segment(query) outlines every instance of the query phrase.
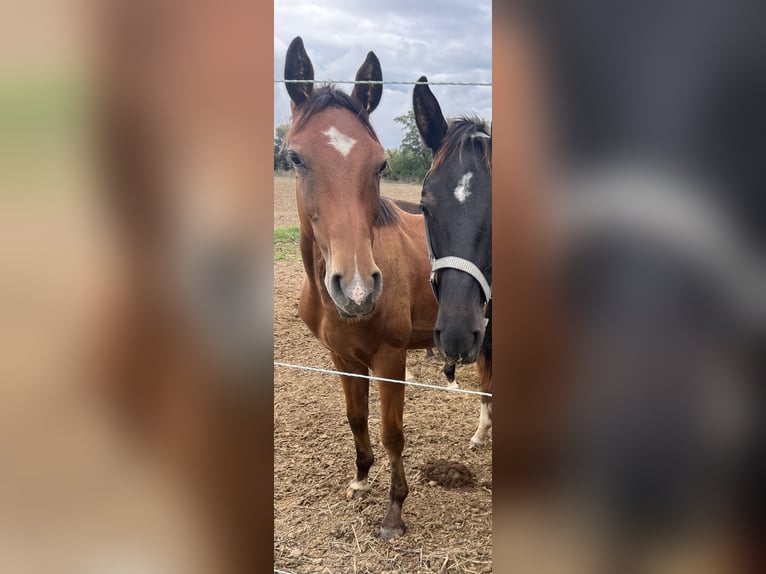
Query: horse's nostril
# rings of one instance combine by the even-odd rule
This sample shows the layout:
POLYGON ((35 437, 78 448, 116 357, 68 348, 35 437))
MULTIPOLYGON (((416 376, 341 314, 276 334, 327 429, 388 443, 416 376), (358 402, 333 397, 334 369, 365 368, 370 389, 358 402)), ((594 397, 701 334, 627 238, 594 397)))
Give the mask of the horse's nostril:
POLYGON ((382 276, 379 270, 372 273, 373 283, 373 291, 376 293, 380 293, 382 288, 382 276))
POLYGON ((338 295, 342 294, 341 281, 342 277, 340 273, 336 273, 332 275, 331 282, 331 289, 333 294, 338 295))

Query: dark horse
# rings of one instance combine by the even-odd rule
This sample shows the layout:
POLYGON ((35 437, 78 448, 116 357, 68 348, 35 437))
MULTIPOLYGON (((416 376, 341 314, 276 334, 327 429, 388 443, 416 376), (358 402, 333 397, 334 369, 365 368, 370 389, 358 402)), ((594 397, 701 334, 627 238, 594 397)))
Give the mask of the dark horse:
MULTIPOLYGON (((286 55, 285 80, 306 80, 286 84, 292 103, 292 126, 286 137, 289 158, 295 167, 297 200, 300 222, 300 247, 306 275, 299 303, 299 316, 329 351, 338 371, 368 376, 370 370, 378 377, 404 380, 407 349, 424 349, 432 346, 437 307, 427 281, 429 269, 422 216, 404 212, 391 201, 380 197, 380 176, 386 165, 386 156, 368 117, 381 100, 382 84, 357 83, 350 96, 331 85, 313 88, 313 68, 299 36, 292 41, 286 55)), ((381 440, 388 453, 391 470, 390 503, 380 531, 384 539, 402 535, 406 528, 400 512, 408 491, 402 460, 404 385, 380 381, 379 386, 381 405, 381 440)), ((368 379, 341 375, 348 417, 356 447, 356 476, 349 486, 347 495, 350 499, 369 490, 368 473, 374 459, 368 432, 368 379)), ((369 52, 356 77, 357 81, 382 80, 382 73, 376 54, 369 52)))
MULTIPOLYGON (((485 123, 477 118, 461 117, 448 125, 437 100, 426 84, 417 84, 413 93, 414 114, 421 137, 433 153, 432 165, 423 183, 421 208, 425 218, 429 251, 432 262, 431 282, 440 307, 433 336, 436 346, 450 364, 477 362, 484 392, 491 391, 492 366, 491 353, 492 211, 491 133, 485 123)), ((491 426, 491 399, 483 396, 479 426, 470 443, 473 447, 485 444, 487 432, 491 426)), ((418 82, 428 82, 423 75, 418 82)))

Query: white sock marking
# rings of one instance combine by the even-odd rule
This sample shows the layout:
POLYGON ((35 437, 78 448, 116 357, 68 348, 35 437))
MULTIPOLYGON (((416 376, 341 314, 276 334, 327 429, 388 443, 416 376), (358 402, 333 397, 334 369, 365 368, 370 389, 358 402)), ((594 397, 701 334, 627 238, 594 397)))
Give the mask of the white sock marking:
POLYGON ((491 403, 486 403, 482 401, 478 428, 475 433, 470 442, 476 445, 482 445, 486 442, 487 434, 492 425, 491 417, 492 407, 491 403))
POLYGON ((463 175, 459 181, 457 186, 454 191, 454 194, 457 200, 462 204, 471 193, 470 190, 470 181, 473 176, 472 172, 468 172, 463 175))
POLYGON ((370 486, 366 477, 365 479, 361 481, 353 480, 349 483, 346 494, 348 500, 354 499, 357 493, 362 493, 366 492, 370 490, 370 486))
POLYGON ((365 491, 370 489, 367 478, 363 479, 365 480, 360 481, 354 480, 349 483, 349 488, 358 491, 365 491))
POLYGON ((323 132, 329 139, 329 143, 340 153, 345 157, 347 157, 357 140, 343 134, 333 126, 323 132))

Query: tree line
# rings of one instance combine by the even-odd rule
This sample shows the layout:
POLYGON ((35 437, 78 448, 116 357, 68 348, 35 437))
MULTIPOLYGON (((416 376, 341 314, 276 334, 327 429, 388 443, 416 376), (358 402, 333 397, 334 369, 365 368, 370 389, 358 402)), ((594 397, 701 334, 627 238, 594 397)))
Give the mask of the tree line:
MULTIPOLYGON (((413 182, 421 182, 430 166, 431 162, 431 152, 422 142, 415 122, 414 113, 411 109, 406 114, 393 118, 397 123, 401 124, 404 135, 398 148, 386 150, 388 167, 383 174, 384 178, 392 181, 413 182)), ((292 169, 284 144, 286 135, 289 128, 289 124, 280 124, 274 129, 274 173, 286 172, 292 169)))

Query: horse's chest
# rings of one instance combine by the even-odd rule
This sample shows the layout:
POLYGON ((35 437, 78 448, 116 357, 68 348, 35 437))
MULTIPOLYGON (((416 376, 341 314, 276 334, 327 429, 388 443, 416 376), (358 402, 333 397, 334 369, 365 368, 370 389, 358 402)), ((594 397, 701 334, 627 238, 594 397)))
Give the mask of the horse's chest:
POLYGON ((356 321, 341 319, 334 308, 317 307, 313 305, 310 296, 301 298, 299 305, 299 315, 312 333, 325 348, 346 359, 368 364, 382 345, 406 347, 411 336, 411 329, 404 325, 392 325, 383 321, 382 317, 374 315, 369 318, 356 321))

